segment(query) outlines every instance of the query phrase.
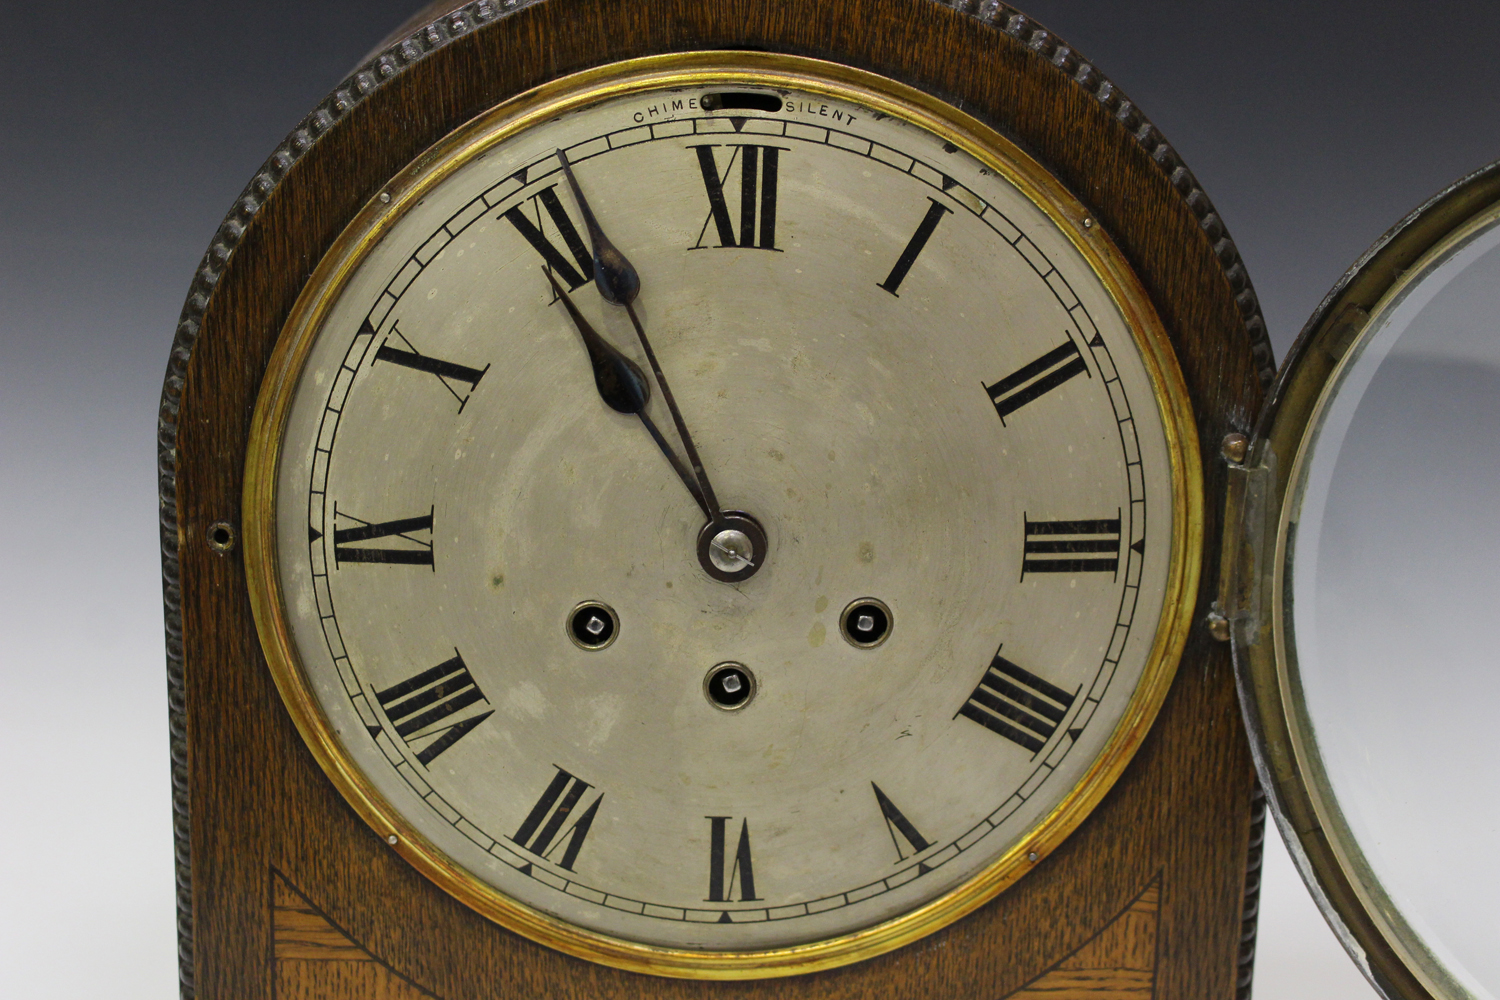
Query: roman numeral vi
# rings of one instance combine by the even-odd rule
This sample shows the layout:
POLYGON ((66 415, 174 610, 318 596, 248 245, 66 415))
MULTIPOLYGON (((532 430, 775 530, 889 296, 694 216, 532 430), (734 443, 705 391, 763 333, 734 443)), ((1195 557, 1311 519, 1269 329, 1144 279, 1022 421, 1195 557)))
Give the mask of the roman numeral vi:
MULTIPOLYGON (((727 816, 707 816, 711 824, 710 859, 709 902, 732 902, 733 884, 738 881, 739 901, 752 901, 760 899, 755 894, 753 867, 747 819, 743 820, 733 858, 726 872, 726 845, 727 825, 732 818, 727 816)), ((720 917, 720 922, 730 922, 727 912, 720 917)))
POLYGON ((981 682, 955 715, 961 715, 1035 753, 1040 752, 1077 697, 1027 671, 1005 658, 997 651, 981 682))

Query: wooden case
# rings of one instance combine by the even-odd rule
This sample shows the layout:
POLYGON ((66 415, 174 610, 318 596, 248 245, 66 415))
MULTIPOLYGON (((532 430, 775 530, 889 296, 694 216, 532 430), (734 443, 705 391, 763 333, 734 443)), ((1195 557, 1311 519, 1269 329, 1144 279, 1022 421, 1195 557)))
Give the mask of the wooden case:
POLYGON ((1263 811, 1244 740, 1227 646, 1212 639, 1205 620, 1215 588, 1225 472, 1216 443, 1248 428, 1275 371, 1257 301, 1233 243, 1189 170, 1140 111, 1087 61, 1026 16, 1004 5, 907 0, 482 0, 457 9, 445 1, 417 16, 319 105, 265 162, 220 228, 195 277, 174 341, 160 413, 160 476, 183 997, 215 998, 476 997, 872 997, 1226 998, 1248 992, 1263 811), (567 72, 658 52, 735 48, 787 52, 850 64, 926 90, 987 121, 1032 153, 1090 208, 1138 272, 1169 332, 1192 398, 1204 451, 1206 542, 1196 625, 1162 712, 1132 764, 1089 819, 1033 872, 974 914, 910 946, 862 963, 803 976, 738 983, 665 979, 624 972, 564 956, 497 927, 424 880, 359 819, 320 770, 285 711, 258 645, 236 534, 251 413, 270 352, 304 281, 351 217, 399 170, 449 131, 502 100, 567 72))

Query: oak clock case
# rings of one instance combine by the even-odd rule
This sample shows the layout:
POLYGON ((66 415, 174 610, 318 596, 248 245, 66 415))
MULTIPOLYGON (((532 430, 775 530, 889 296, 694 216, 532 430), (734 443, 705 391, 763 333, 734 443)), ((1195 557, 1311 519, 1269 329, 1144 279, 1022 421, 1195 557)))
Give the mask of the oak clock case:
POLYGON ((1199 432, 1216 440, 1253 406, 1269 360, 1244 273, 1186 168, 1107 81, 1014 11, 981 19, 926 3, 906 4, 928 41, 971 60, 904 63, 873 48, 793 39, 764 9, 657 6, 696 48, 776 50, 656 55, 650 38, 588 53, 565 41, 610 10, 557 0, 502 15, 484 3, 443 16, 379 54, 273 156, 194 293, 167 390, 168 579, 181 578, 180 844, 186 992, 342 996, 359 977, 442 996, 489 995, 497 982, 540 995, 699 996, 734 978, 741 993, 878 997, 937 980, 964 997, 1058 989, 1081 966, 1145 995, 1226 995, 1245 983, 1255 807, 1227 666, 1197 612, 1219 469, 1199 462, 1199 432), (955 65, 1005 70, 1006 92, 977 92, 955 65), (551 39, 548 54, 516 58, 532 36, 551 39))
POLYGON ((794 57, 699 54, 634 62, 567 79, 479 118, 394 180, 331 250, 294 309, 257 408, 246 473, 246 562, 262 640, 293 715, 345 796, 424 873, 502 924, 584 957, 658 974, 762 977, 862 959, 931 932, 1002 890, 1071 829, 1127 761, 1165 695, 1188 623, 1201 522, 1191 412, 1157 318, 1107 237, 1025 154, 970 120, 873 76, 794 57), (632 371, 613 345, 661 343, 632 371), (649 406, 648 362, 666 406, 649 406))
POLYGON ((1440 193, 1391 230, 1352 268, 1311 319, 1284 365, 1255 435, 1232 467, 1221 611, 1232 636, 1258 765, 1292 856, 1332 926, 1366 976, 1390 1000, 1453 1000, 1500 995, 1491 895, 1494 798, 1485 788, 1496 748, 1488 718, 1499 700, 1487 623, 1493 603, 1494 537, 1489 527, 1500 465, 1489 437, 1500 351, 1494 324, 1500 237, 1500 165, 1492 164, 1440 193), (1422 734, 1423 759, 1448 762, 1440 770, 1418 765, 1394 746, 1391 727, 1422 734))

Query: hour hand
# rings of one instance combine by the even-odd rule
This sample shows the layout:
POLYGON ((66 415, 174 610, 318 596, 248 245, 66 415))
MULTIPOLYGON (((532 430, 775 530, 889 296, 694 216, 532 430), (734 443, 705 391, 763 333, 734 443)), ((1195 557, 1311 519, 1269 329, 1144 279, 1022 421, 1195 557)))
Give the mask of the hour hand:
POLYGON ((712 511, 693 477, 670 447, 646 412, 646 405, 650 397, 650 385, 640 368, 631 360, 603 339, 579 312, 568 294, 557 281, 549 268, 544 273, 553 290, 561 301, 582 338, 589 354, 597 389, 604 402, 618 412, 637 415, 705 515, 712 518, 712 511))
POLYGON ((627 259, 604 234, 574 174, 564 151, 558 148, 556 155, 584 218, 592 246, 596 287, 607 301, 625 306, 654 374, 692 468, 691 474, 685 474, 679 462, 673 461, 686 483, 691 481, 689 488, 699 500, 711 523, 720 512, 716 496, 687 427, 639 317, 632 304, 640 289, 640 276, 627 259))
POLYGON ((567 293, 557 281, 549 267, 544 272, 555 293, 559 297, 583 340, 591 360, 596 386, 602 399, 612 408, 622 413, 643 415, 650 396, 650 385, 641 369, 631 360, 603 339, 579 312, 567 293))

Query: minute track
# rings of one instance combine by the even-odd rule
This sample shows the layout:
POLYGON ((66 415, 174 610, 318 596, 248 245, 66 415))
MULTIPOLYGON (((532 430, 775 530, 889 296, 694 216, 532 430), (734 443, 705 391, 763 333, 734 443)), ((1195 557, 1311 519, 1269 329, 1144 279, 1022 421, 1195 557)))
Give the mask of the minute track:
MULTIPOLYGON (((916 825, 905 819, 911 830, 910 836, 904 829, 898 832, 898 848, 915 849, 921 853, 920 865, 897 863, 890 872, 881 872, 878 880, 849 880, 835 893, 821 892, 791 896, 796 902, 788 901, 788 885, 774 837, 765 831, 778 831, 775 836, 784 837, 785 820, 773 814, 763 815, 764 809, 739 809, 734 804, 706 805, 698 809, 698 815, 728 817, 725 835, 727 852, 738 843, 741 823, 748 814, 750 835, 754 843, 753 865, 754 887, 748 891, 754 898, 739 902, 742 889, 737 883, 738 876, 725 872, 726 900, 707 900, 700 886, 696 898, 701 901, 696 904, 673 895, 663 896, 620 891, 621 885, 610 877, 610 865, 598 866, 602 858, 596 855, 595 846, 613 849, 610 844, 616 835, 603 836, 603 830, 615 831, 622 819, 618 814, 623 800, 614 793, 598 804, 599 812, 591 814, 591 824, 587 844, 572 858, 571 871, 556 864, 563 855, 552 849, 564 843, 561 832, 554 836, 550 845, 543 849, 554 855, 551 861, 525 856, 527 852, 513 843, 509 848, 502 842, 516 830, 496 826, 484 811, 475 811, 461 793, 457 798, 446 789, 446 778, 441 789, 430 783, 409 785, 410 791, 427 804, 430 822, 440 821, 450 832, 486 856, 504 864, 505 875, 495 877, 503 879, 500 884, 518 885, 517 879, 545 886, 560 896, 585 900, 603 910, 644 917, 658 923, 707 923, 745 927, 756 924, 789 926, 809 917, 828 923, 829 916, 852 907, 862 907, 865 912, 879 900, 899 891, 910 896, 911 887, 930 879, 936 882, 955 877, 949 874, 956 861, 968 866, 974 863, 966 860, 972 856, 990 857, 997 832, 1015 828, 1015 819, 1040 795, 1045 799, 1049 778, 1059 767, 1067 767, 1077 739, 1076 732, 1087 730, 1087 720, 1099 706, 1101 699, 1118 698, 1114 694, 1111 659, 1108 655, 1100 665, 1100 672, 1084 686, 1089 688, 1089 697, 1081 697, 1074 707, 1081 725, 1072 726, 1045 760, 1036 761, 1029 772, 1006 776, 1006 787, 1025 788, 1023 792, 1001 798, 1001 793, 983 804, 985 814, 978 822, 959 827, 944 821, 933 821, 921 800, 922 796, 915 796, 896 778, 893 786, 885 776, 879 779, 877 796, 889 789, 894 789, 894 796, 885 797, 894 811, 897 801, 901 808, 895 811, 903 817, 916 817, 916 825), (731 897, 728 886, 732 882, 737 884, 731 897), (605 810, 613 810, 607 824, 605 810), (515 856, 507 855, 509 849, 515 856)), ((962 219, 962 225, 984 230, 993 235, 984 237, 991 240, 997 235, 1016 251, 1015 256, 1005 256, 1013 265, 1031 269, 1031 275, 1025 280, 1037 282, 1034 286, 1055 302, 1060 314, 1078 325, 1073 334, 1077 342, 1089 345, 1082 349, 1085 356, 1102 354, 1107 360, 1108 348, 1105 340, 1094 329, 1089 310, 1071 291, 1062 273, 1049 264, 1046 254, 1024 234, 1020 225, 1011 223, 1005 213, 979 198, 973 189, 965 185, 962 177, 953 178, 951 164, 942 163, 948 170, 939 171, 936 167, 911 156, 901 162, 899 150, 868 140, 862 148, 847 148, 856 144, 859 137, 845 130, 804 129, 799 133, 795 123, 771 116, 757 116, 751 115, 734 127, 744 129, 745 142, 757 145, 772 143, 782 149, 778 165, 784 182, 787 175, 786 166, 796 157, 799 163, 806 150, 819 150, 818 155, 836 160, 867 164, 867 170, 879 174, 890 172, 894 176, 904 177, 905 190, 920 193, 920 184, 927 184, 931 190, 941 191, 955 202, 954 219, 943 222, 942 234, 966 232, 959 228, 949 229, 962 219), (782 133, 768 140, 762 137, 775 134, 778 130, 782 133), (757 137, 752 140, 748 137, 753 133, 757 137)), ((460 205, 448 210, 447 222, 434 229, 428 229, 429 237, 411 236, 413 244, 421 244, 422 250, 410 257, 407 266, 400 269, 384 290, 375 289, 365 301, 374 304, 366 318, 366 324, 376 337, 383 337, 391 325, 399 321, 403 326, 416 323, 416 316, 430 316, 432 307, 422 305, 432 300, 433 294, 448 296, 451 285, 444 287, 442 273, 434 271, 434 276, 428 278, 427 273, 435 263, 451 269, 455 266, 456 257, 462 257, 464 253, 483 254, 486 247, 498 244, 506 248, 506 253, 516 252, 534 263, 535 251, 510 223, 507 214, 511 209, 532 199, 539 188, 562 185, 555 169, 549 172, 545 157, 534 161, 494 183, 477 199, 471 198, 467 206, 460 205), (499 222, 499 226, 491 225, 487 237, 473 227, 480 218, 499 222), (418 289, 425 293, 420 299, 408 294, 418 289), (497 188, 508 193, 502 194, 493 189, 497 188)), ((562 146, 580 155, 570 156, 576 163, 589 163, 592 173, 581 178, 586 181, 602 169, 608 169, 608 158, 614 151, 639 150, 664 143, 683 155, 671 159, 691 165, 693 155, 686 152, 693 144, 704 145, 708 141, 723 142, 719 126, 724 121, 711 115, 676 120, 669 128, 652 127, 636 131, 634 136, 604 132, 582 140, 574 139, 562 146), (706 142, 703 137, 715 137, 706 142), (629 143, 628 138, 640 139, 629 143)), ((365 388, 374 384, 362 375, 349 386, 331 384, 323 414, 323 428, 315 435, 318 441, 330 443, 328 459, 314 459, 311 469, 314 478, 307 481, 311 493, 321 494, 328 489, 327 468, 343 470, 337 474, 346 478, 357 468, 345 454, 355 454, 345 449, 346 435, 338 430, 350 414, 366 414, 358 419, 367 420, 373 403, 358 403, 363 396, 376 390, 365 388), (325 468, 320 472, 318 467, 321 463, 325 468)), ((794 210, 795 202, 788 200, 794 191, 783 184, 778 191, 776 242, 781 254, 773 255, 765 254, 745 255, 776 262, 776 266, 790 269, 807 266, 799 254, 805 254, 808 249, 803 216, 794 210)), ((508 402, 505 375, 501 374, 502 383, 491 382, 497 371, 503 371, 504 364, 493 366, 485 377, 485 392, 457 416, 451 436, 457 446, 453 453, 460 460, 464 459, 466 430, 473 421, 492 421, 497 403, 508 402)), ((326 595, 320 587, 314 587, 309 595, 319 607, 319 617, 325 631, 330 630, 329 651, 339 653, 344 652, 344 643, 336 637, 342 620, 346 618, 351 597, 347 588, 340 585, 326 595)), ((671 322, 663 320, 659 311, 649 319, 654 330, 661 329, 666 340, 660 347, 663 361, 675 370, 679 364, 691 366, 701 354, 702 346, 695 346, 693 352, 685 352, 671 322)), ((444 523, 452 526, 444 530, 454 532, 451 538, 446 534, 437 540, 445 545, 458 545, 461 552, 475 549, 476 530, 481 526, 463 516, 448 514, 444 523)), ((469 758, 484 751, 485 742, 476 742, 467 736, 443 753, 443 761, 460 771, 475 766, 469 758)), ((515 669, 511 667, 500 667, 491 656, 470 655, 468 645, 464 644, 466 657, 487 696, 496 691, 495 675, 487 671, 515 669)), ((347 660, 349 673, 356 679, 363 677, 362 686, 378 685, 386 680, 388 675, 381 673, 382 668, 370 661, 366 653, 357 653, 354 657, 347 660)), ((888 303, 891 309, 906 309, 921 306, 923 293, 920 286, 908 283, 913 292, 908 296, 904 287, 899 301, 874 288, 868 293, 874 303, 888 303)), ((639 611, 627 600, 621 619, 625 643, 632 637, 642 635, 639 611)), ((449 488, 443 485, 447 460, 440 445, 422 458, 424 464, 430 460, 441 491, 449 488)), ((510 568, 497 564, 493 574, 486 570, 486 579, 497 594, 504 593, 500 588, 512 586, 510 568)), ((410 752, 395 742, 384 743, 376 736, 376 745, 388 761, 411 760, 410 752)), ((886 277, 892 256, 885 256, 882 267, 878 255, 870 264, 869 284, 875 284, 886 277)), ((558 757, 556 766, 574 774, 588 773, 594 781, 594 773, 579 762, 558 757)), ((464 358, 464 353, 448 343, 433 340, 431 349, 439 356, 464 358)), ((736 174, 720 176, 726 188, 721 192, 729 202, 742 191, 732 185, 742 183, 736 174)), ((511 350, 508 329, 515 321, 509 321, 500 328, 501 339, 495 342, 498 359, 511 350)), ((513 537, 516 529, 509 515, 492 520, 494 527, 507 533, 504 537, 513 537)), ((582 598, 606 598, 617 604, 609 592, 574 594, 566 607, 571 608, 582 598)), ((1105 398, 1099 379, 1094 379, 1089 387, 1095 409, 1105 398)), ((911 270, 913 275, 924 273, 929 264, 927 255, 934 253, 935 244, 923 250, 919 268, 911 270)), ((618 768, 611 772, 615 777, 599 777, 600 787, 616 788, 620 781, 618 768)), ((900 254, 902 238, 910 242, 910 231, 891 240, 890 254, 900 254)), ((694 398, 692 409, 695 414, 703 407, 701 393, 696 387, 690 393, 694 398)), ((443 426, 441 418, 434 414, 431 431, 423 432, 431 435, 441 435, 443 426)), ((695 259, 724 261, 730 254, 725 253, 694 255, 695 259)), ((772 711, 766 698, 774 695, 763 695, 752 711, 772 711)), ((572 822, 572 816, 589 802, 583 801, 574 805, 563 826, 572 822)), ((944 248, 931 260, 939 266, 947 266, 944 248)), ((616 644, 608 652, 589 654, 595 656, 614 655, 627 647, 616 644)), ((726 384, 735 389, 743 389, 754 383, 730 380, 726 384)), ((1112 365, 1094 358, 1100 372, 1112 371, 1112 365)), ((440 582, 450 592, 454 582, 451 573, 440 582)), ((710 420, 708 438, 716 440, 718 430, 710 420)), ((528 335, 523 321, 517 332, 522 343, 528 335)), ((392 465, 391 469, 399 476, 409 465, 409 459, 401 459, 408 462, 408 466, 392 465)), ((370 441, 372 429, 361 430, 360 441, 370 441)), ((403 384, 417 389, 422 383, 408 377, 403 384)), ((878 823, 873 828, 872 834, 883 834, 889 831, 878 823)), ((536 784, 526 795, 534 800, 541 786, 536 784)), ((532 839, 541 835, 546 824, 542 823, 532 833, 532 839)), ((518 889, 522 898, 532 899, 532 890, 518 889)), ((314 548, 329 545, 328 541, 314 539, 314 548)), ((401 777, 409 773, 398 766, 393 775, 401 777)), ((559 809, 565 793, 560 791, 554 810, 559 809)), ((422 607, 430 599, 417 594, 416 598, 422 607)), ((349 701, 350 707, 359 711, 358 698, 349 701)), ((611 337, 618 337, 621 328, 617 326, 611 330, 611 337)), ((1123 523, 1121 535, 1127 538, 1132 537, 1123 523)), ((1121 504, 1123 519, 1128 521, 1129 515, 1123 515, 1125 497, 1121 496, 1121 504)), ((743 342, 729 340, 728 346, 744 346, 743 342)), ((398 408, 393 415, 398 422, 403 417, 398 408)), ((891 851, 890 838, 886 836, 885 851, 891 851)), ((942 715, 953 712, 951 700, 942 715)), ((438 498, 441 511, 445 493, 439 493, 438 498)), ((899 642, 902 635, 910 634, 903 629, 897 632, 899 642)), ((542 221, 550 218, 544 205, 542 221)), ((902 616, 903 623, 920 620, 902 616)), ((350 492, 350 504, 360 499, 350 492)), ((643 931, 653 940, 657 939, 655 933, 643 931)), ((517 814, 513 813, 509 823, 514 826, 517 814)), ((989 417, 992 426, 997 423, 992 412, 989 417)), ((376 480, 370 480, 372 487, 381 488, 376 480)), ((467 642, 460 635, 454 638, 462 644, 467 642)), ((900 613, 903 606, 898 603, 892 605, 900 613)), ((955 725, 959 727, 968 726, 960 719, 955 725)), ((994 426, 995 435, 1001 434, 1001 427, 994 426)), ((398 492, 405 489, 397 478, 398 492)), ((365 648, 368 643, 355 643, 356 647, 365 648)), ((636 250, 632 244, 630 256, 635 257, 636 250)), ((1116 595, 1111 594, 1108 599, 1112 605, 1116 595)), ((722 449, 723 445, 716 442, 712 447, 722 449)), ((351 342, 349 347, 357 349, 359 344, 351 342)), ((1077 681, 1072 678, 1069 682, 1070 689, 1077 681)), ((348 490, 341 488, 340 497, 344 496, 348 490)), ((610 221, 613 236, 616 223, 610 221)), ((885 812, 886 819, 890 820, 892 812, 885 812)), ((756 661, 757 672, 764 668, 756 661)), ((664 303, 674 300, 669 296, 664 298, 664 303)), ((865 799, 869 799, 871 792, 865 791, 865 799)), ((664 939, 677 940, 671 934, 664 939)), ((548 351, 553 349, 538 341, 548 351)), ((954 732, 968 732, 956 727, 954 732)), ((876 596, 887 596, 875 590, 876 596)), ((1122 398, 1111 402, 1118 405, 1122 398)), ((474 730, 478 735, 486 730, 474 730)), ((1126 555, 1122 564, 1131 558, 1126 555)), ((1104 595, 1099 593, 1091 601, 1104 595)), ((842 607, 846 599, 837 603, 842 607)), ((502 602, 501 607, 512 606, 502 602)), ((756 198, 761 195, 757 187, 756 198)), ((980 396, 980 406, 985 402, 980 396)), ((779 935, 774 940, 785 939, 779 935)), ((366 344, 363 350, 371 350, 366 344)), ((377 464, 370 469, 381 468, 377 464)), ((473 559, 465 557, 469 564, 473 559)))
MULTIPOLYGON (((1047 286, 1079 325, 1078 335, 1091 334, 1090 352, 1105 359, 1100 367, 1113 372, 1107 349, 1079 299, 1069 294, 1064 280, 1022 232, 970 190, 930 166, 888 147, 866 141, 863 152, 847 148, 858 139, 850 133, 827 128, 820 137, 784 136, 798 142, 812 142, 898 170, 958 199, 958 210, 978 219, 1023 252, 1019 255, 1043 278, 1051 278, 1047 286)), ((1008 798, 978 824, 924 854, 919 865, 915 861, 878 880, 864 883, 838 894, 791 905, 753 908, 730 907, 735 922, 790 920, 868 900, 935 871, 974 848, 1031 798, 1017 794, 1008 798)), ((519 854, 511 858, 500 837, 489 836, 433 791, 427 791, 429 801, 444 806, 438 813, 453 829, 494 856, 503 857, 517 873, 602 906, 657 919, 715 923, 725 910, 679 906, 618 896, 579 880, 572 872, 550 870, 546 864, 519 854), (459 822, 446 819, 448 810, 461 817, 459 822)), ((548 154, 490 188, 481 197, 483 203, 500 206, 524 201, 536 187, 557 184, 562 178, 555 156, 548 154)), ((392 282, 368 316, 371 323, 393 315, 417 274, 404 272, 392 282)), ((1101 663, 1101 679, 1091 697, 1082 700, 1078 713, 1081 728, 1106 693, 1113 660, 1101 663)), ((1073 742, 1067 738, 1048 759, 1036 761, 1034 776, 1049 774, 1065 757, 1073 742)), ((712 129, 722 118, 689 119, 695 134, 717 135, 712 129)), ((459 239, 465 228, 449 225, 432 234, 435 241, 459 239)), ((779 119, 750 117, 762 127, 785 129, 788 123, 779 119)), ((606 153, 579 156, 568 150, 569 160, 576 166, 606 153)), ((608 143, 617 135, 641 131, 629 129, 600 136, 608 143)), ((677 136, 667 133, 647 141, 673 141, 677 136)), ((432 260, 442 250, 439 245, 426 250, 432 260)), ((476 216, 466 208, 453 217, 476 216)), ((338 616, 329 614, 328 623, 334 625, 338 616)), ((576 145, 587 148, 596 139, 576 145)))

